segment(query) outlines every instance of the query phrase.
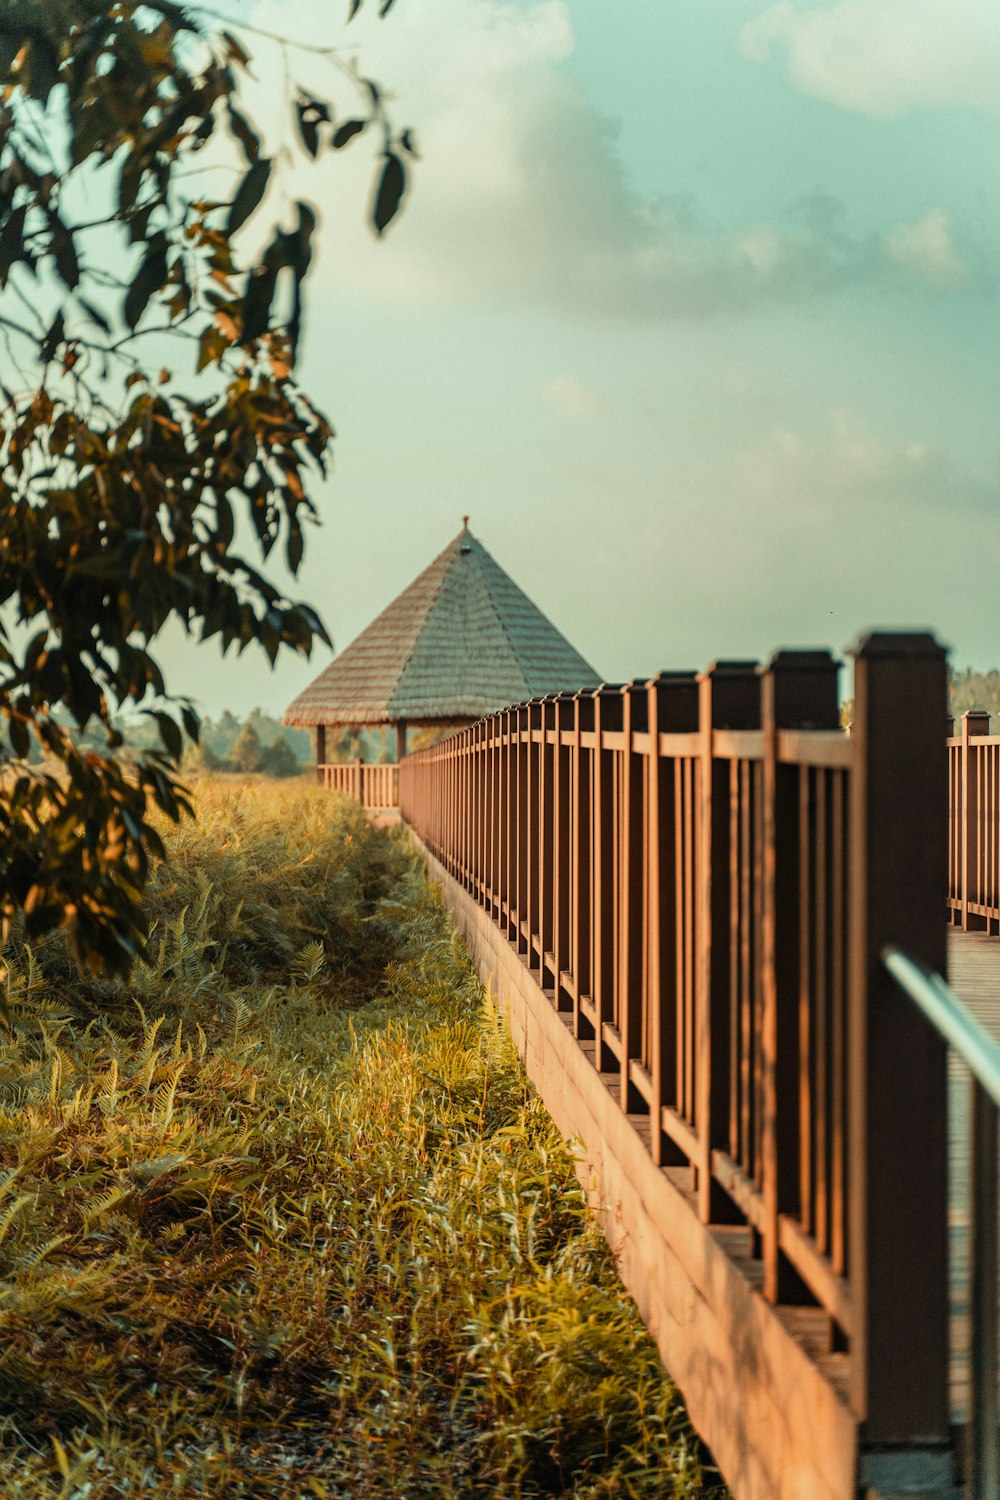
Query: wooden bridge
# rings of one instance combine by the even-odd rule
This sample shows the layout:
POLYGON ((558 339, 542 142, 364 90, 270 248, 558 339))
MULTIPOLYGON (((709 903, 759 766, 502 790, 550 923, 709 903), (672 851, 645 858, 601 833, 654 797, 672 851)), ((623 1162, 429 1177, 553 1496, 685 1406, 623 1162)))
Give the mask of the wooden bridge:
POLYGON ((780 653, 764 669, 746 661, 516 705, 400 762, 399 805, 509 1023, 529 1073, 564 1135, 579 1144, 579 1170, 640 1310, 737 1500, 845 1500, 849 1497, 943 1496, 996 1497, 996 1109, 980 1087, 974 1129, 953 1125, 949 1201, 948 1045, 954 1012, 974 1030, 957 1038, 988 1083, 1000 1053, 933 977, 948 972, 946 909, 965 929, 952 932, 952 966, 961 995, 996 1028, 1000 950, 970 929, 1000 923, 1000 840, 985 818, 996 814, 1000 740, 982 744, 967 722, 945 756, 945 655, 929 636, 870 636, 855 651, 855 721, 850 735, 838 729, 837 665, 827 653, 780 653), (970 1246, 977 1251, 971 1293, 964 1272, 970 1246), (964 1196, 971 1150, 978 1194, 964 1196))

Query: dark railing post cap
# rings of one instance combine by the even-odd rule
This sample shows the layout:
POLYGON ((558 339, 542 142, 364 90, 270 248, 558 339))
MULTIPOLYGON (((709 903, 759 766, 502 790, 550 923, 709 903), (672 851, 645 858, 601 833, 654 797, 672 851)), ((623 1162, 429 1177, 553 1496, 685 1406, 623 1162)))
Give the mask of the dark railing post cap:
POLYGON ((841 664, 827 648, 795 649, 782 648, 773 653, 769 660, 759 665, 758 671, 762 676, 770 672, 793 671, 800 673, 810 672, 825 673, 833 670, 839 672, 841 664))
POLYGON ((924 658, 939 658, 944 656, 947 650, 928 629, 911 631, 872 631, 862 635, 848 653, 855 658, 875 659, 924 658))
POLYGON ((759 665, 757 661, 749 659, 719 659, 709 665, 704 672, 698 674, 700 680, 706 678, 744 677, 756 674, 759 665))

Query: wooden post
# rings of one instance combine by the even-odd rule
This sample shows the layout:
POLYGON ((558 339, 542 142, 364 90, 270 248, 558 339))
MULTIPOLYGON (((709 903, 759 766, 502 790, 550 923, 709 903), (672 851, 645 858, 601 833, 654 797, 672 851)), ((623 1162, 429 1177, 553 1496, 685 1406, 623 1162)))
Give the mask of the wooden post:
POLYGON ((530 722, 529 708, 525 703, 513 710, 512 721, 515 738, 516 775, 514 805, 516 816, 516 847, 515 938, 518 954, 528 953, 528 889, 530 864, 529 851, 530 838, 529 817, 529 781, 531 769, 530 722))
POLYGON ((554 716, 555 730, 553 800, 554 840, 555 845, 553 945, 555 998, 558 1009, 574 1009, 573 1001, 564 988, 563 973, 571 967, 570 946, 572 888, 572 850, 573 834, 571 785, 573 748, 562 743, 563 736, 574 733, 575 701, 573 694, 561 693, 556 697, 554 716))
POLYGON ((760 724, 760 692, 756 662, 720 660, 699 677, 701 737, 698 923, 699 938, 696 1039, 696 1125, 700 1149, 698 1165, 698 1197, 703 1222, 732 1222, 736 1216, 729 1200, 713 1179, 712 1150, 729 1148, 729 1043, 730 893, 729 762, 714 759, 714 732, 718 729, 754 729, 760 724))
POLYGON ((396 760, 397 764, 401 763, 407 753, 407 724, 405 720, 397 720, 396 725, 396 760))
POLYGON ((981 842, 980 835, 979 776, 980 752, 971 745, 972 738, 989 735, 990 715, 982 710, 969 710, 962 714, 962 737, 961 774, 962 778, 961 831, 962 929, 966 931, 983 927, 985 923, 981 915, 969 912, 970 902, 977 903, 981 900, 978 858, 981 842))
POLYGON ((595 755, 592 749, 583 747, 583 736, 594 731, 594 698, 582 691, 575 695, 573 720, 574 736, 573 756, 574 762, 572 823, 574 830, 572 881, 573 936, 571 965, 576 989, 574 1008, 574 1033, 578 1039, 590 1037, 593 1029, 581 1008, 581 996, 592 997, 591 953, 592 949, 592 848, 592 786, 595 755))
POLYGON ((540 935, 540 883, 542 836, 540 823, 541 801, 540 775, 542 746, 536 739, 543 727, 542 698, 532 698, 527 704, 527 772, 526 785, 527 841, 528 851, 525 919, 527 923, 526 948, 528 969, 534 972, 538 963, 539 984, 542 983, 541 960, 535 951, 535 944, 540 935))
POLYGON ((645 986, 644 961, 644 936, 647 924, 644 909, 645 848, 644 757, 634 752, 632 736, 648 732, 648 700, 647 681, 642 678, 622 687, 624 749, 621 758, 622 779, 621 869, 619 879, 619 1002, 618 1015, 621 1050, 620 1103, 625 1113, 646 1112, 646 1102, 631 1080, 630 1061, 642 1059, 645 986))
POLYGON ((615 959, 615 875, 617 856, 615 845, 614 766, 615 752, 603 744, 604 735, 621 731, 623 704, 620 687, 604 685, 594 693, 593 821, 592 994, 595 1017, 596 1067, 600 1073, 612 1071, 619 1066, 614 1050, 608 1045, 606 1027, 611 1028, 614 1015, 615 959))
POLYGON ((849 1268, 855 1327, 850 1360, 852 1406, 863 1417, 862 1446, 947 1443, 949 1437, 948 1352, 946 1045, 887 974, 880 955, 892 943, 944 976, 946 972, 947 806, 946 751, 939 720, 946 698, 946 654, 930 635, 872 634, 855 648, 855 759, 851 800, 849 1019, 849 1268))
MULTIPOLYGON (((555 694, 545 695, 539 706, 538 785, 538 846, 537 921, 539 945, 538 964, 538 981, 541 988, 547 990, 548 954, 553 954, 556 872, 555 785, 557 752, 555 743, 549 744, 549 736, 554 734, 557 724, 555 694)), ((553 999, 558 995, 558 974, 553 977, 553 999)))
POLYGON ((698 730, 698 686, 695 672, 660 673, 648 683, 648 726, 652 751, 648 770, 647 837, 649 852, 648 933, 648 1002, 651 1007, 651 1150, 655 1163, 675 1162, 681 1158, 662 1129, 663 1105, 675 1102, 667 1082, 676 1071, 671 1063, 677 1047, 678 970, 677 965, 678 914, 677 843, 679 836, 671 763, 659 754, 660 733, 690 733, 698 730))
POLYGON ((320 723, 316 728, 316 758, 317 780, 321 785, 325 782, 326 748, 326 726, 320 723))
POLYGON ((799 767, 778 763, 778 734, 781 729, 837 730, 839 718, 837 691, 838 666, 828 652, 781 651, 762 670, 761 712, 764 741, 763 782, 763 921, 762 944, 763 1010, 763 1123, 762 1156, 764 1212, 763 1247, 765 1296, 774 1303, 802 1300, 801 1281, 779 1250, 779 1216, 799 1207, 799 956, 800 952, 799 767))

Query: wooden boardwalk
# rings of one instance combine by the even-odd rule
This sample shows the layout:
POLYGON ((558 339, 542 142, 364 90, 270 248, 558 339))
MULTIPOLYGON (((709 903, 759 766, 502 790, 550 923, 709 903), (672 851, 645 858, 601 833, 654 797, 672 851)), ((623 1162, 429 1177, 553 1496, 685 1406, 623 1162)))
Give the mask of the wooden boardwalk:
MULTIPOLYGON (((952 1161, 949 1216, 951 1271, 951 1307, 953 1326, 952 1412, 955 1421, 964 1422, 967 1418, 968 1396, 968 1308, 967 1304, 969 1129, 970 1101, 967 1070, 952 1052, 949 1065, 950 1077, 949 1119, 952 1161)), ((1000 1041, 1000 937, 951 929, 949 933, 949 980, 953 990, 990 1034, 1000 1041)))

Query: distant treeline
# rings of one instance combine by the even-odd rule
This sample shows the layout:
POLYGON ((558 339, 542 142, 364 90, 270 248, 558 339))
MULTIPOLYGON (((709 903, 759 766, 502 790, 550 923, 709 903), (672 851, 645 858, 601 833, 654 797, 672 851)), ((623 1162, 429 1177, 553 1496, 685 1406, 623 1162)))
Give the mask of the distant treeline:
POLYGON ((958 671, 952 670, 950 676, 950 712, 957 718, 964 712, 974 709, 984 710, 995 718, 1000 717, 1000 669, 981 671, 967 667, 958 671))
MULTIPOLYGON (((315 762, 315 740, 312 731, 284 726, 277 717, 257 707, 242 719, 226 709, 218 717, 202 717, 199 742, 185 744, 183 768, 263 774, 279 777, 295 776, 315 762)), ((366 762, 383 763, 394 760, 395 740, 387 731, 375 728, 360 730, 355 738, 350 731, 327 730, 327 755, 331 760, 352 761, 360 755, 366 762)), ((114 727, 122 736, 124 752, 160 749, 159 730, 154 716, 139 713, 114 720, 114 727)), ((100 750, 107 745, 102 727, 93 725, 75 736, 82 747, 100 750)), ((36 765, 43 759, 39 745, 33 738, 28 761, 36 765)), ((0 759, 4 758, 0 744, 0 759)))

